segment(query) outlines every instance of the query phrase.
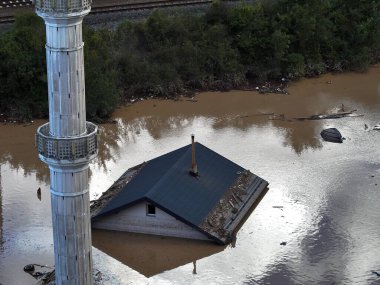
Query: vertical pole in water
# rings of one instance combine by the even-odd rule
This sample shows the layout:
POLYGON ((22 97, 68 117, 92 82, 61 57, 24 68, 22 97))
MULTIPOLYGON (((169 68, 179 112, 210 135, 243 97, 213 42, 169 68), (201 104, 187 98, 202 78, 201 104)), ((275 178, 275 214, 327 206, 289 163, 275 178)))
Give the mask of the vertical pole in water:
POLYGON ((89 162, 97 155, 97 126, 86 120, 84 69, 82 32, 82 18, 89 13, 91 8, 91 0, 36 0, 35 6, 37 14, 44 19, 46 27, 46 52, 48 87, 49 113, 49 123, 43 125, 37 130, 36 141, 40 159, 49 165, 50 173, 50 183, 55 263, 56 284, 79 284, 92 284, 92 264, 88 177, 89 162))

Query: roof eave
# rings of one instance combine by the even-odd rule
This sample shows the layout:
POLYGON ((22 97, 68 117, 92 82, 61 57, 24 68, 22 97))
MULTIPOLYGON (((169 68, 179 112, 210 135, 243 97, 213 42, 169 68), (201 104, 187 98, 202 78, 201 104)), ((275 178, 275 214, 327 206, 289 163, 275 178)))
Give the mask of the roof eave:
POLYGON ((148 198, 145 198, 146 201, 154 205, 163 211, 172 216, 178 220, 189 226, 205 235, 206 236, 210 239, 216 242, 218 244, 223 245, 227 244, 224 241, 213 235, 212 235, 209 233, 200 228, 199 226, 194 224, 180 216, 176 214, 168 209, 157 203, 155 201, 148 198))

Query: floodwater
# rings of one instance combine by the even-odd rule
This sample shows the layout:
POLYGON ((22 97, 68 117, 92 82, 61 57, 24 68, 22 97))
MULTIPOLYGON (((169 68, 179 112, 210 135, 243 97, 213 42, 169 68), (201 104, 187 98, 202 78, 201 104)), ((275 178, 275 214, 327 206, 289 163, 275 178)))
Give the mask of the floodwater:
MULTIPOLYGON (((101 125, 99 157, 91 164, 90 192, 92 200, 98 197, 128 168, 190 143, 190 134, 194 133, 196 140, 269 181, 270 189, 262 201, 239 231, 235 244, 225 247, 199 241, 93 230, 93 243, 94 267, 102 272, 102 284, 355 284, 380 284, 380 278, 371 271, 380 271, 380 131, 371 130, 380 120, 380 64, 367 72, 324 76, 292 83, 289 89, 290 95, 263 95, 253 92, 202 93, 196 96, 193 102, 185 98, 179 101, 147 100, 117 110, 113 116, 117 123, 101 125), (297 121, 292 118, 339 111, 342 107, 346 110, 355 109, 364 116, 312 121, 297 121), (319 132, 326 127, 337 127, 346 139, 342 145, 322 141, 319 132)), ((53 255, 48 168, 38 160, 34 144, 34 131, 44 121, 36 121, 31 125, 0 125, 0 283, 4 285, 21 284, 33 284, 34 279, 22 271, 24 265, 31 263, 53 265, 53 255), (42 191, 40 199, 35 192, 40 186, 42 191)))

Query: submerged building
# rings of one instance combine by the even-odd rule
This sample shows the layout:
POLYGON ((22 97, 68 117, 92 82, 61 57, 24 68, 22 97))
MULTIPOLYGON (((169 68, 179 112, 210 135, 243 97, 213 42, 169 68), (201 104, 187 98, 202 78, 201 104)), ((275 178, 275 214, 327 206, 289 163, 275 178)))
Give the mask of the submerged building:
POLYGON ((229 243, 244 220, 267 192, 268 182, 199 143, 195 143, 193 138, 192 144, 188 145, 129 169, 97 200, 91 205, 92 227, 98 229, 132 232, 157 235, 196 239, 211 240, 221 244, 229 243))

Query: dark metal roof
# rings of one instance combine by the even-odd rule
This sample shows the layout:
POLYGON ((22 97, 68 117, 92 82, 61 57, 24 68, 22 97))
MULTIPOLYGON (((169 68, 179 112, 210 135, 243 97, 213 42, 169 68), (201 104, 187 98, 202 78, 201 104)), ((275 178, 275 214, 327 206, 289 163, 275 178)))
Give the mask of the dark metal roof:
POLYGON ((156 158, 147 162, 143 168, 124 188, 115 198, 99 212, 99 216, 116 210, 144 198, 150 200, 159 206, 184 219, 194 225, 199 225, 233 182, 236 180, 243 168, 211 150, 199 143, 195 143, 196 157, 199 173, 199 177, 194 177, 189 174, 191 163, 191 144, 156 158))
MULTIPOLYGON (((232 188, 239 186, 244 188, 244 198, 240 199, 244 204, 256 190, 258 194, 269 185, 266 181, 244 170, 243 168, 199 143, 195 143, 195 150, 199 176, 195 177, 189 174, 191 166, 191 144, 146 162, 138 172, 93 218, 95 218, 115 212, 143 200, 147 200, 190 225, 210 234, 212 230, 206 230, 205 224, 209 215, 213 215, 224 199, 230 197, 232 188), (249 184, 243 186, 239 179, 246 174, 249 184)), ((222 206, 229 212, 229 204, 222 206)))

